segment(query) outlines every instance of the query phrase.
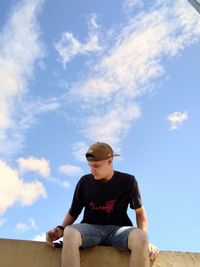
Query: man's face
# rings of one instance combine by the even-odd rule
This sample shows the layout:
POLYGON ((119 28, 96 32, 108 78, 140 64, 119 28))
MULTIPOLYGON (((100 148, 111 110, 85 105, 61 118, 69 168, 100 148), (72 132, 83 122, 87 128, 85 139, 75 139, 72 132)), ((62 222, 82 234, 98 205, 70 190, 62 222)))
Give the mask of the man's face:
POLYGON ((96 179, 98 180, 103 179, 107 179, 110 175, 112 168, 112 159, 105 159, 107 160, 96 161, 92 161, 88 162, 89 167, 90 165, 91 172, 95 178, 96 179))

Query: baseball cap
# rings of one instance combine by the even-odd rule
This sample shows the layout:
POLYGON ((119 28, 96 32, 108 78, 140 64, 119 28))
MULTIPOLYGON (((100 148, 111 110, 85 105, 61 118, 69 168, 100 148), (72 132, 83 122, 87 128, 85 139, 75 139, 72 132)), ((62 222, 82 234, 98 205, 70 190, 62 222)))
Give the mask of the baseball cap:
POLYGON ((97 142, 97 143, 92 144, 89 148, 85 155, 87 160, 90 161, 99 161, 107 159, 111 157, 120 156, 120 154, 116 153, 114 153, 112 147, 109 145, 105 143, 101 142, 97 142))

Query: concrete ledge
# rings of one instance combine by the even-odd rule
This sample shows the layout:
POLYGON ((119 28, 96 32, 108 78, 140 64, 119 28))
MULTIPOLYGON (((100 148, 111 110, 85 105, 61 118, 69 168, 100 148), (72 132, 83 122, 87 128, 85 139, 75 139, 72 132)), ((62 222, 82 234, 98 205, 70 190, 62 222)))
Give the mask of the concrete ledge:
MULTIPOLYGON (((0 251, 1 255, 0 260, 0 267, 60 267, 60 257, 61 249, 56 249, 48 247, 44 242, 27 241, 15 240, 4 239, 0 239, 0 251)), ((130 254, 127 252, 122 252, 110 247, 105 247, 100 246, 89 249, 81 250, 81 267, 128 267, 129 257, 130 254)), ((151 263, 151 267, 200 267, 200 253, 189 253, 166 251, 161 251, 159 255, 155 261, 151 263)))

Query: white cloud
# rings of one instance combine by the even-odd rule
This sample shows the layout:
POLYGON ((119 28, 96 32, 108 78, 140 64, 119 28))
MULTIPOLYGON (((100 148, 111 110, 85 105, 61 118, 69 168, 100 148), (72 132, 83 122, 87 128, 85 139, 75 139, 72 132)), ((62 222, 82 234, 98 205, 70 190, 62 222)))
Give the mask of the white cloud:
POLYGON ((74 144, 72 149, 72 153, 73 155, 76 159, 84 162, 85 160, 85 154, 88 148, 88 145, 84 142, 78 142, 74 144))
POLYGON ((123 3, 123 7, 126 13, 127 12, 133 11, 138 8, 142 8, 144 4, 143 0, 125 0, 123 3))
POLYGON ((93 14, 90 15, 92 16, 90 16, 88 21, 89 35, 92 33, 97 33, 95 32, 101 28, 100 25, 97 24, 97 16, 94 12, 93 14))
POLYGON ((16 203, 19 203, 24 206, 28 206, 31 205, 40 198, 42 197, 43 198, 47 196, 46 191, 42 183, 36 180, 28 183, 23 181, 23 179, 19 177, 17 171, 10 166, 6 163, 4 161, 0 160, 0 194, 1 198, 0 205, 0 214, 2 214, 10 207, 16 203))
POLYGON ((19 121, 23 114, 17 112, 19 107, 17 104, 27 91, 27 81, 32 76, 34 63, 43 56, 43 48, 39 40, 40 32, 36 19, 39 11, 42 5, 42 1, 38 0, 31 0, 29 1, 23 1, 16 6, 12 11, 6 24, 0 34, 0 82, 1 86, 0 95, 1 100, 0 105, 1 114, 0 115, 0 150, 7 145, 8 150, 14 150, 19 148, 22 144, 24 140, 20 133, 16 133, 16 129, 19 121))
POLYGON ((89 121, 87 122, 87 126, 85 130, 85 135, 86 135, 94 142, 98 141, 103 141, 115 146, 120 142, 120 138, 122 138, 130 126, 130 121, 134 119, 137 119, 140 115, 140 111, 139 107, 135 105, 134 107, 133 105, 123 109, 119 107, 117 107, 106 114, 102 116, 91 116, 89 121))
POLYGON ((62 188, 63 187, 67 189, 71 188, 71 183, 70 185, 69 181, 59 181, 58 186, 59 184, 62 188))
POLYGON ((65 32, 62 34, 62 38, 55 44, 55 48, 57 51, 59 55, 60 59, 64 66, 74 57, 79 54, 87 54, 101 51, 102 49, 99 43, 98 32, 99 27, 97 24, 96 19, 97 19, 95 14, 92 14, 89 23, 89 29, 88 38, 85 43, 83 43, 78 40, 74 37, 73 33, 69 32, 65 32))
POLYGON ((31 157, 31 156, 27 158, 19 158, 17 161, 19 168, 19 172, 22 173, 28 172, 31 171, 38 173, 43 176, 47 178, 49 177, 50 173, 50 166, 49 161, 43 158, 39 158, 31 157))
MULTIPOLYGON (((154 89, 156 79, 165 73, 163 62, 175 56, 180 55, 183 50, 190 45, 200 40, 200 22, 198 14, 192 8, 189 3, 180 0, 176 1, 158 1, 151 6, 147 12, 141 12, 135 17, 129 18, 126 23, 111 31, 110 42, 110 47, 96 60, 96 64, 92 64, 85 78, 72 85, 69 94, 73 102, 80 106, 78 115, 82 114, 80 121, 83 132, 88 141, 99 141, 104 140, 117 145, 121 139, 121 135, 132 126, 133 122, 139 118, 141 113, 138 101, 140 97, 154 89), (116 36, 117 36, 115 46, 113 43, 116 36)), ((136 4, 135 0, 128 3, 136 4)))
POLYGON ((114 80, 110 79, 106 79, 100 76, 101 77, 96 76, 98 77, 93 76, 95 77, 88 78, 88 80, 76 84, 73 90, 72 94, 76 93, 86 101, 90 102, 92 100, 90 99, 95 100, 96 97, 98 100, 102 98, 107 99, 113 94, 119 90, 118 85, 114 80))
POLYGON ((21 223, 23 222, 17 223, 16 228, 15 226, 16 231, 21 232, 25 232, 32 229, 37 229, 36 223, 34 219, 33 218, 29 218, 27 223, 21 223))
MULTIPOLYGON (((46 242, 46 233, 43 233, 36 235, 33 240, 35 241, 46 242)), ((63 241, 63 237, 62 236, 59 240, 59 241, 63 241)))
POLYGON ((188 119, 188 115, 187 112, 176 112, 169 114, 167 118, 167 119, 170 123, 170 130, 176 130, 180 128, 184 122, 188 119))
POLYGON ((59 109, 60 108, 60 104, 58 99, 54 98, 50 99, 49 99, 45 101, 44 100, 37 103, 36 109, 37 107, 37 113, 35 114, 40 113, 38 114, 49 112, 55 111, 59 109))
MULTIPOLYGON (((39 115, 50 112, 57 111, 60 107, 59 99, 55 97, 54 98, 44 99, 45 100, 37 99, 38 100, 34 99, 32 102, 29 100, 22 101, 19 103, 21 108, 20 109, 23 116, 18 122, 18 125, 15 126, 15 131, 21 132, 24 130, 29 128, 35 124, 38 123, 37 119, 38 115, 39 115)), ((1 146, 0 151, 2 150, 3 151, 1 146)), ((23 136, 21 133, 20 136, 23 136)))
POLYGON ((48 180, 51 182, 56 184, 57 185, 66 189, 70 189, 71 187, 71 186, 70 182, 66 180, 62 180, 55 177, 52 177, 48 180))
POLYGON ((46 241, 46 233, 43 233, 36 235, 33 240, 35 241, 39 241, 44 242, 46 241))
POLYGON ((68 164, 64 165, 63 165, 59 167, 59 171, 62 173, 69 175, 76 175, 81 173, 82 171, 82 169, 80 167, 68 164))
POLYGON ((4 158, 4 157, 8 156, 8 157, 20 151, 24 146, 25 137, 24 137, 23 133, 17 131, 13 131, 14 129, 10 130, 12 131, 7 130, 3 133, 1 134, 0 132, 0 156, 4 158))

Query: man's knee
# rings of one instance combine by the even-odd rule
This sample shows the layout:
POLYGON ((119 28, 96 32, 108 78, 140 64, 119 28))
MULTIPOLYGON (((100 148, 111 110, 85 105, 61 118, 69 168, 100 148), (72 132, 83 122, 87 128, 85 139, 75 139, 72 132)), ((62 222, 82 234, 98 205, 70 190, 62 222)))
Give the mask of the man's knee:
POLYGON ((65 243, 72 245, 76 245, 76 246, 80 247, 82 243, 82 239, 81 235, 79 231, 73 227, 69 226, 67 226, 64 230, 64 243, 67 244, 65 243))
POLYGON ((140 249, 144 249, 148 248, 148 237, 147 232, 138 228, 137 228, 133 230, 129 233, 128 242, 128 248, 131 250, 140 249))

